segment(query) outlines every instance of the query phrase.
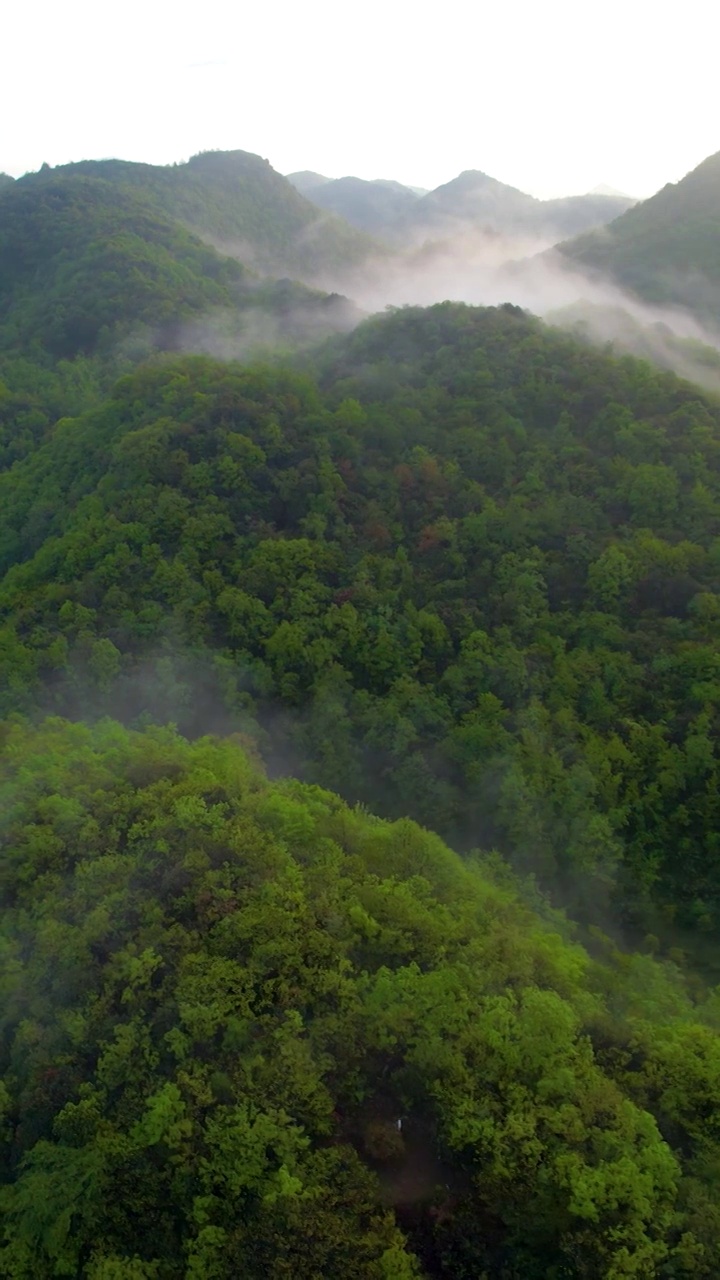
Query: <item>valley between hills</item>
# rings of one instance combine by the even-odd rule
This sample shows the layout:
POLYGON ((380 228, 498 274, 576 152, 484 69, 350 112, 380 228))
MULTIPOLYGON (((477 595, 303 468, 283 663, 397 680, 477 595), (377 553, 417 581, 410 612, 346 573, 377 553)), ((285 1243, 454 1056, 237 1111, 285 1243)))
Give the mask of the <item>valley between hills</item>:
POLYGON ((259 155, 206 151, 176 166, 89 159, 0 181, 0 1278, 104 1280, 284 1280, 713 1280, 720 1272, 720 283, 720 153, 645 201, 606 192, 542 201, 471 169, 437 190, 300 172, 284 177, 259 155))

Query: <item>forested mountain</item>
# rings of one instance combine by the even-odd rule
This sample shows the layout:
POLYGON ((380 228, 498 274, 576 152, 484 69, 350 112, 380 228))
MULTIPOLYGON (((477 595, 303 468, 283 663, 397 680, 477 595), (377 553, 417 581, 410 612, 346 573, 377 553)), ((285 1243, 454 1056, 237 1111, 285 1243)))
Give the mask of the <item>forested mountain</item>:
POLYGON ((206 244, 165 213, 140 188, 76 171, 44 170, 30 181, 18 180, 0 195, 0 378, 36 401, 42 382, 47 400, 48 380, 62 383, 49 398, 62 413, 72 409, 96 384, 103 388, 125 368, 152 351, 189 348, 233 355, 263 343, 304 343, 350 326, 361 314, 345 299, 327 295, 290 280, 268 281, 206 244))
MULTIPOLYGON (((361 323, 348 300, 309 289, 280 264, 357 262, 373 242, 318 212, 256 156, 214 152, 168 170, 113 161, 45 169, 0 189, 0 1030, 0 1277, 10 1280, 261 1280, 714 1280, 720 1272, 720 954, 720 661, 720 401, 648 363, 599 351, 511 306, 395 308, 361 323), (260 344, 266 361, 227 360, 260 344)), ((501 208, 506 193, 474 175, 438 203, 501 208)))
POLYGON ((85 161, 27 175, 16 184, 32 192, 40 182, 81 177, 111 185, 122 201, 139 196, 166 216, 225 253, 236 255, 244 264, 275 276, 291 274, 299 278, 314 278, 319 271, 357 265, 378 246, 339 219, 322 218, 315 207, 295 190, 292 184, 258 156, 243 151, 223 152, 200 153, 184 164, 157 166, 116 160, 85 161))
POLYGON ((706 160, 677 184, 668 184, 654 196, 626 212, 601 233, 591 233, 558 247, 565 258, 610 277, 650 302, 686 307, 716 328, 720 328, 720 152, 706 160))
POLYGON ((714 682, 720 465, 720 411, 694 389, 643 364, 601 357, 513 309, 479 310, 450 304, 369 322, 324 355, 315 378, 276 370, 245 371, 196 359, 145 369, 119 385, 110 403, 80 419, 61 422, 29 456, 0 478, 4 709, 147 713, 195 732, 210 722, 263 727, 269 747, 316 780, 392 814, 406 811, 460 844, 495 845, 589 919, 600 902, 630 929, 658 934, 668 946, 684 931, 715 928, 720 914, 720 863, 714 850, 719 769, 714 748, 720 689, 714 682))
POLYGON ((0 350, 15 350, 28 356, 66 358, 94 351, 103 338, 113 340, 134 325, 176 328, 183 320, 216 307, 237 305, 246 275, 242 266, 202 243, 158 210, 142 195, 102 179, 45 170, 31 180, 18 180, 0 196, 0 350))
POLYGON ((477 171, 469 170, 431 192, 424 193, 393 181, 366 181, 352 176, 331 181, 309 171, 290 175, 290 179, 304 195, 318 206, 340 215, 349 223, 397 246, 407 246, 429 238, 446 238, 474 229, 512 236, 523 236, 551 241, 610 222, 634 203, 630 198, 599 193, 542 201, 477 171))

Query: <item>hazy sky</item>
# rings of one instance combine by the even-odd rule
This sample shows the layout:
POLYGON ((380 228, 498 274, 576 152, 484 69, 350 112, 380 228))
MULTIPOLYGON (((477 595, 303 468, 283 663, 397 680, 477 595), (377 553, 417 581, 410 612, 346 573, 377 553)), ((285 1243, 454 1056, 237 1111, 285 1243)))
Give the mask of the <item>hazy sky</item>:
POLYGON ((641 197, 678 178, 720 147, 720 114, 717 103, 717 51, 720 11, 713 0, 689 0, 664 7, 652 0, 517 0, 504 4, 494 0, 361 0, 237 0, 233 3, 156 0, 41 0, 25 5, 8 0, 2 25, 0 169, 16 175, 42 164, 111 156, 162 163, 185 159, 201 149, 238 148, 260 153, 282 173, 307 167, 334 176, 390 177, 431 188, 472 167, 541 196, 586 191, 602 181, 641 197))

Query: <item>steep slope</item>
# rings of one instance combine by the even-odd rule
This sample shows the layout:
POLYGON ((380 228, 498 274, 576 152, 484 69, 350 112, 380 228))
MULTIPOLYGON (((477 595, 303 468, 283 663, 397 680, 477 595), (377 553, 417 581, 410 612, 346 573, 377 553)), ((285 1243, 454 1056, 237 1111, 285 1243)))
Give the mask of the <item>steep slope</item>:
POLYGON ((307 280, 323 270, 358 265, 375 247, 372 241, 339 219, 319 215, 316 207, 298 193, 290 182, 258 156, 241 151, 223 152, 203 152, 182 165, 156 166, 114 160, 84 162, 63 167, 55 172, 78 173, 138 191, 198 236, 226 252, 234 253, 245 263, 275 276, 288 274, 307 280))
POLYGON ((643 323, 622 307, 594 305, 586 301, 579 301, 544 316, 546 321, 568 329, 575 335, 597 344, 610 344, 618 353, 623 351, 651 362, 661 368, 672 370, 680 376, 714 394, 720 393, 720 350, 696 339, 679 337, 667 324, 660 322, 643 323))
POLYGON ((6 712, 42 706, 62 713, 152 715, 192 732, 210 722, 259 728, 280 760, 296 759, 309 777, 392 814, 409 812, 463 845, 493 844, 591 920, 603 909, 634 933, 653 932, 669 947, 687 933, 696 946, 720 918, 720 862, 716 844, 720 767, 716 746, 720 707, 716 651, 720 510, 720 410, 691 387, 642 363, 602 356, 511 308, 481 309, 447 305, 370 321, 326 351, 316 379, 275 369, 250 370, 197 359, 139 370, 100 410, 59 424, 33 453, 0 478, 1 705, 6 712))
POLYGON ((112 368, 117 357, 135 362, 153 350, 195 349, 237 355, 259 343, 304 342, 349 327, 359 316, 346 300, 311 290, 297 281, 265 281, 233 259, 217 252, 164 212, 139 182, 119 182, 69 168, 45 171, 14 183, 0 194, 0 369, 16 390, 31 384, 23 366, 29 359, 47 366, 82 357, 103 359, 112 368))
POLYGON ((191 745, 166 729, 131 734, 107 720, 94 729, 53 720, 37 728, 2 724, 3 872, 0 899, 2 1021, 0 1025, 0 1272, 17 1280, 73 1275, 169 1280, 179 1277, 404 1280, 488 1275, 527 1280, 556 1276, 714 1278, 720 1265, 716 1126, 707 1122, 720 1067, 711 1000, 694 1007, 675 970, 608 950, 601 965, 534 914, 478 860, 466 865, 435 837, 405 820, 391 825, 349 809, 333 794, 287 780, 270 785, 237 741, 201 740, 191 745))
POLYGON ((669 184, 654 196, 625 213, 600 233, 590 234, 560 245, 559 252, 567 259, 611 278, 650 302, 687 307, 702 319, 720 327, 720 152, 706 160, 677 184, 669 184))

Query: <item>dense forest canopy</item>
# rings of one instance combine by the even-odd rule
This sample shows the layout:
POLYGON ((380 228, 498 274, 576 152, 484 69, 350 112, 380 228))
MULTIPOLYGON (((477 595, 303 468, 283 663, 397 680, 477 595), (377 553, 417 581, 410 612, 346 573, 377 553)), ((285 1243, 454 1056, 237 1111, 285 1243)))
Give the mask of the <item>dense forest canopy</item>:
POLYGON ((389 813, 408 812, 458 843, 497 845, 581 910, 586 898, 611 902, 628 924, 676 943, 675 928, 713 930, 720 907, 720 868, 714 852, 717 800, 715 638, 718 582, 719 410, 694 389, 641 363, 598 355, 512 308, 482 310, 447 304, 370 321, 320 354, 314 376, 271 368, 251 370, 195 358, 149 366, 119 383, 111 401, 79 419, 62 420, 26 458, 0 477, 0 564, 7 570, 0 598, 4 626, 5 710, 114 711, 119 704, 174 720, 186 731, 205 727, 204 717, 248 716, 309 777, 389 813))
POLYGON ((611 953, 602 965, 536 917, 480 863, 464 862, 412 822, 384 823, 347 807, 330 793, 290 781, 269 784, 237 741, 187 743, 164 729, 132 734, 109 721, 90 729, 53 720, 35 729, 8 724, 3 740, 2 1033, 0 1096, 4 1246, 0 1247, 0 1274, 15 1277, 348 1277, 400 1280, 430 1274, 452 1278, 715 1276, 720 1263, 712 1176, 720 1051, 715 1003, 692 1004, 677 971, 611 953))
POLYGON ((157 210, 142 196, 118 188, 107 180, 40 173, 33 181, 18 181, 0 197, 0 295, 3 305, 0 347, 40 357, 46 352, 57 359, 92 352, 103 338, 117 338, 118 325, 171 325, 216 306, 230 306, 243 278, 243 267, 202 244, 157 210))
MULTIPOLYGON (((238 354, 262 348, 299 347, 355 324, 362 314, 346 298, 318 291, 289 278, 265 278, 233 257, 222 254, 186 229, 181 219, 163 211, 150 182, 119 180, 126 170, 165 174, 162 170, 110 161, 31 174, 0 193, 0 375, 6 392, 27 406, 35 435, 55 418, 102 400, 119 375, 156 351, 201 350, 238 354)), ((11 427, 7 445, 16 457, 26 434, 11 427)), ((13 412, 4 393, 0 416, 13 412)))
POLYGON ((720 1272, 720 1003, 720 762, 720 400, 648 363, 598 350, 512 306, 397 308, 361 322, 350 301, 299 284, 294 262, 359 263, 372 242, 321 215, 258 156, 214 152, 173 167, 90 161, 1 183, 0 210, 0 1276, 13 1280, 229 1280, 233 1277, 382 1280, 713 1280, 720 1272))
MULTIPOLYGON (((156 345, 170 345, 182 322, 223 308, 227 310, 254 303, 257 290, 267 294, 270 286, 235 258, 221 254, 186 230, 181 221, 160 211, 139 185, 116 183, 105 177, 89 176, 81 168, 39 175, 36 182, 16 182, 0 199, 0 294, 4 313, 0 331, 0 350, 15 350, 37 357, 70 358, 117 342, 118 337, 141 326, 153 328, 156 345)), ((301 299, 317 296, 296 282, 293 287, 301 299)))

